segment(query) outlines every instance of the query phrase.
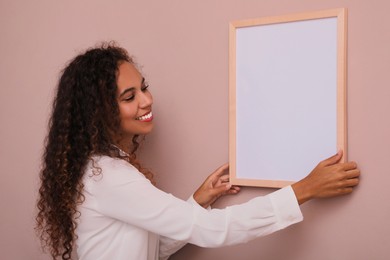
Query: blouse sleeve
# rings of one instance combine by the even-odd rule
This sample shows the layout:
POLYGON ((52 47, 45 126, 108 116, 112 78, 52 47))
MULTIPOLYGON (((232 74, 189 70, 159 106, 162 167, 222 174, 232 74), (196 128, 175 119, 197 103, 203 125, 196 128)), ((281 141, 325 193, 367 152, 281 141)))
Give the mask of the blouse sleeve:
MULTIPOLYGON (((181 241, 172 239, 164 236, 160 236, 159 243, 160 245, 159 250, 159 254, 160 260, 164 260, 168 259, 168 257, 176 252, 180 249, 185 245, 188 243, 185 241, 181 241)), ((193 197, 192 195, 187 201, 187 202, 195 207, 199 207, 201 211, 202 210, 211 210, 211 209, 210 205, 207 209, 205 209, 197 203, 193 197)))
POLYGON ((293 191, 291 187, 287 187, 263 197, 257 197, 245 203, 221 209, 206 210, 200 207, 179 199, 156 188, 140 173, 134 167, 123 161, 112 158, 98 162, 102 172, 102 177, 97 180, 91 188, 98 202, 97 208, 102 214, 128 223, 168 238, 186 243, 191 243, 203 247, 217 247, 242 243, 271 233, 303 220, 303 218, 293 191))

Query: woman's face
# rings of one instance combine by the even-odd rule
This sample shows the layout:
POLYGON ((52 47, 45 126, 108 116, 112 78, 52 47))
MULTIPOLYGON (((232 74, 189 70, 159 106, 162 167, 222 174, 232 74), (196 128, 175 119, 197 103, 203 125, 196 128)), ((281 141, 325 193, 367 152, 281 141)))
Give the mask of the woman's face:
POLYGON ((148 85, 144 81, 144 79, 137 69, 133 65, 128 62, 124 62, 119 65, 119 73, 117 79, 117 97, 121 123, 121 129, 123 134, 128 137, 132 137, 133 135, 148 134, 153 129, 153 122, 152 107, 153 101, 152 96, 148 89, 148 85))

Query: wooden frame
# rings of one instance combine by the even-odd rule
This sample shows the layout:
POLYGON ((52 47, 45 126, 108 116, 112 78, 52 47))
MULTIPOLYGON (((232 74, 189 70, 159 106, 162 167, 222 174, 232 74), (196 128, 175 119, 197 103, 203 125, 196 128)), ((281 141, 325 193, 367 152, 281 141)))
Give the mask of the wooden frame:
POLYGON ((305 176, 322 160, 334 154, 341 148, 344 152, 342 161, 346 160, 347 153, 346 122, 346 58, 347 12, 345 8, 336 9, 231 22, 229 30, 229 145, 230 179, 232 184, 239 185, 277 188, 292 184, 305 176), (290 118, 297 116, 298 120, 290 118), (317 124, 315 128, 310 124, 317 124), (315 143, 320 140, 324 143, 315 143), (308 120, 301 118, 307 116, 308 120), (282 122, 288 122, 287 126, 282 122), (290 61, 292 66, 287 65, 290 61), (288 97, 279 98, 284 95, 288 97))

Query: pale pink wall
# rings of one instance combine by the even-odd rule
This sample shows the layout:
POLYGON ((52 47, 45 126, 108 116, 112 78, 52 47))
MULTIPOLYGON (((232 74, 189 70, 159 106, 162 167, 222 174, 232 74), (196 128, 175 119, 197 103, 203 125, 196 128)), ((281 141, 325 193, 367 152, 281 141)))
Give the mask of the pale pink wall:
MULTIPOLYGON (((144 67, 143 71, 151 84, 155 99, 156 129, 146 141, 143 150, 144 163, 153 169, 157 176, 161 188, 185 199, 211 171, 228 159, 228 22, 233 20, 339 7, 346 7, 349 11, 348 76, 349 158, 358 161, 363 174, 361 185, 353 196, 323 201, 314 201, 303 205, 304 222, 271 236, 238 246, 220 249, 203 249, 188 245, 171 259, 247 259, 342 260, 389 259, 388 250, 390 243, 390 188, 390 172, 387 165, 390 157, 390 125, 388 113, 390 109, 389 69, 390 65, 390 20, 388 12, 390 5, 386 0, 371 1, 355 0, 298 0, 294 1, 266 0, 184 1, 180 0, 152 1, 101 1, 94 0, 74 1, 54 1, 50 0, 28 1, 2 0, 0 4, 0 112, 1 116, 0 137, 0 209, 0 246, 2 259, 47 259, 40 252, 32 229, 39 162, 54 85, 59 71, 65 62, 79 51, 100 41, 114 39, 130 51, 144 67)), ((268 189, 245 188, 239 197, 222 199, 218 207, 240 202, 272 191, 268 189)))

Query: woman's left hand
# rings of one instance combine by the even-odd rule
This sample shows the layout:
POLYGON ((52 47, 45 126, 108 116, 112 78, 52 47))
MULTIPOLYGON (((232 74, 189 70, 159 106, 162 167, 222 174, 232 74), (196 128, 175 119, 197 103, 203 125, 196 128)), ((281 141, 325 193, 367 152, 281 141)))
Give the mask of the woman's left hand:
POLYGON ((203 207, 207 208, 213 204, 217 199, 223 195, 233 194, 237 194, 241 189, 237 186, 232 186, 229 182, 229 164, 224 164, 207 177, 207 178, 203 183, 196 191, 193 196, 196 202, 203 207))

